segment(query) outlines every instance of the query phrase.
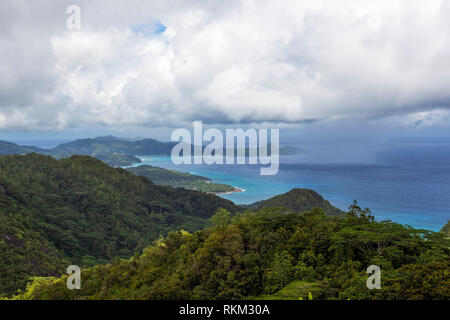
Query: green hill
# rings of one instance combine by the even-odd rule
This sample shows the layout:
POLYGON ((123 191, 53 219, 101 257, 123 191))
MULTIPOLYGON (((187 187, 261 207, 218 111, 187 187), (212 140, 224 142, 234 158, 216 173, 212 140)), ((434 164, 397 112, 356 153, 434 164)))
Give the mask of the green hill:
POLYGON ((222 193, 235 191, 234 187, 225 184, 213 183, 209 178, 173 170, 169 170, 149 165, 142 165, 137 167, 133 167, 126 169, 137 175, 145 176, 146 177, 156 184, 161 185, 165 185, 175 187, 180 187, 193 190, 212 193, 222 193))
POLYGON ((20 288, 24 288, 26 282, 30 276, 40 275, 41 276, 56 276, 61 274, 70 263, 68 259, 64 258, 51 242, 46 239, 46 236, 35 230, 27 224, 26 219, 19 216, 16 208, 12 209, 16 204, 13 199, 5 194, 8 191, 0 184, 0 298, 3 293, 13 293, 20 288))
POLYGON ((27 278, 32 275, 55 274, 61 265, 59 258, 74 264, 91 265, 104 262, 117 257, 129 257, 142 249, 160 236, 172 230, 181 229, 194 231, 206 226, 208 218, 220 207, 234 212, 238 209, 232 202, 214 195, 183 189, 156 185, 146 178, 135 175, 123 169, 111 167, 96 159, 86 156, 79 156, 58 160, 51 157, 31 153, 27 155, 9 155, 0 157, 0 257, 0 293, 23 287, 27 278))
POLYGON ((450 220, 442 227, 443 228, 439 231, 445 234, 449 237, 450 237, 450 220))
POLYGON ((326 214, 333 216, 343 216, 344 212, 341 210, 333 206, 318 193, 309 189, 300 189, 296 188, 288 192, 271 198, 267 200, 260 201, 250 205, 251 208, 256 209, 261 209, 273 207, 282 207, 294 212, 303 212, 308 211, 316 207, 323 209, 326 214))
POLYGON ((192 234, 185 231, 174 232, 144 250, 143 254, 124 260, 117 260, 110 264, 96 266, 82 270, 82 285, 80 290, 68 290, 66 286, 67 275, 60 278, 37 278, 18 299, 255 299, 289 299, 308 298, 310 291, 313 299, 450 299, 450 267, 449 250, 442 235, 414 229, 389 222, 375 222, 367 219, 362 210, 354 209, 355 215, 344 218, 326 216, 322 209, 317 209, 304 213, 288 213, 272 209, 237 215, 230 220, 229 215, 223 211, 214 216, 215 227, 202 230, 192 234), (367 275, 366 270, 372 263, 382 267, 382 286, 380 290, 369 290, 366 286, 367 275))

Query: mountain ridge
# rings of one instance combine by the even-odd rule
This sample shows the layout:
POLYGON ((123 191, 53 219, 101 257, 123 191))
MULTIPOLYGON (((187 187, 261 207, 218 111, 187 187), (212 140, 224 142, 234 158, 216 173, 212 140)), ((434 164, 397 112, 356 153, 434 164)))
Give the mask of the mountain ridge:
POLYGON ((137 140, 121 138, 113 136, 101 136, 94 138, 80 139, 60 144, 53 148, 47 149, 31 146, 20 145, 6 141, 0 141, 0 154, 25 154, 34 152, 40 154, 49 155, 57 159, 69 157, 73 155, 88 155, 99 159, 113 166, 125 166, 142 162, 135 156, 144 155, 166 156, 170 154, 175 143, 169 142, 161 142, 157 140, 148 138, 144 138, 137 140))
POLYGON ((13 289, 23 288, 29 277, 35 275, 54 274, 56 269, 62 272, 60 261, 69 261, 73 264, 88 265, 106 262, 117 257, 128 258, 161 236, 174 229, 198 230, 208 225, 208 218, 221 207, 233 213, 238 211, 238 207, 230 201, 214 195, 185 189, 156 185, 147 178, 135 175, 121 168, 114 168, 92 157, 78 155, 58 160, 48 156, 32 153, 25 155, 0 155, 0 252, 0 283, 0 292, 9 292, 13 289), (45 252, 55 252, 55 259, 51 262, 45 252), (4 256, 3 252, 9 252, 8 256, 4 256))
MULTIPOLYGON (((46 149, 33 146, 21 145, 6 141, 0 140, 0 154, 25 154, 34 152, 40 154, 49 155, 58 159, 72 156, 77 154, 82 155, 88 155, 94 157, 114 166, 128 166, 134 163, 139 163, 142 161, 136 156, 170 156, 173 148, 178 143, 174 142, 162 142, 152 138, 139 138, 133 139, 123 138, 109 135, 107 136, 101 136, 94 138, 78 139, 64 143, 52 148, 46 149)), ((298 148, 290 146, 280 146, 280 155, 294 155, 300 152, 298 148)), ((246 157, 250 153, 247 147, 245 151, 246 157)), ((268 145, 268 154, 270 154, 270 142, 268 145)), ((207 147, 204 144, 203 148, 207 147)), ((222 153, 225 154, 225 149, 222 153)))

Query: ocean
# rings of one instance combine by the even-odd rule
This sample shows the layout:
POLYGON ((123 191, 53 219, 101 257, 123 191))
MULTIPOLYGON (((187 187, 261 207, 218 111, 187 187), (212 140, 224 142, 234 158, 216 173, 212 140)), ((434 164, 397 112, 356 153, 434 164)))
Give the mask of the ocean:
POLYGON ((356 199, 362 208, 370 208, 377 221, 390 220, 417 228, 439 231, 450 217, 450 149, 448 145, 436 144, 438 145, 411 145, 387 148, 378 152, 375 160, 369 163, 309 163, 306 156, 280 156, 280 168, 278 174, 271 176, 260 176, 260 165, 174 165, 169 157, 141 156, 142 163, 137 165, 147 164, 210 177, 214 182, 224 183, 244 189, 244 192, 220 195, 238 204, 248 204, 286 192, 293 188, 309 188, 315 190, 337 207, 345 210, 356 199))

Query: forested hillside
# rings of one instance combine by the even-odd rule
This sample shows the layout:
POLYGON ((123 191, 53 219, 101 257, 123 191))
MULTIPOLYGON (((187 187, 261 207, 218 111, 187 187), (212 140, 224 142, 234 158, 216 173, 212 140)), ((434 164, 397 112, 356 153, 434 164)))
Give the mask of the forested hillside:
POLYGON ((98 160, 85 156, 75 156, 66 159, 56 160, 50 157, 36 154, 0 156, 0 247, 1 251, 0 266, 0 293, 10 292, 24 286, 28 277, 34 275, 47 275, 56 274, 61 271, 62 259, 72 264, 89 265, 105 262, 116 257, 129 257, 143 249, 160 236, 172 230, 184 229, 194 231, 206 226, 208 218, 220 207, 234 212, 238 209, 232 202, 213 195, 187 190, 155 185, 145 177, 136 176, 123 169, 111 167, 98 160))
POLYGON ((295 212, 301 212, 308 211, 316 207, 322 208, 327 215, 338 216, 343 216, 345 212, 333 206, 319 194, 313 190, 295 188, 286 193, 272 197, 272 198, 254 203, 250 207, 254 209, 261 209, 275 207, 280 207, 284 208, 288 211, 295 212))
POLYGON ((10 296, 24 287, 31 277, 36 277, 27 290, 15 297, 19 299, 239 299, 297 299, 312 294, 315 299, 449 299, 450 278, 449 241, 445 228, 439 233, 415 229, 390 222, 375 222, 369 210, 362 210, 355 202, 345 214, 312 190, 298 189, 248 207, 246 212, 229 201, 216 196, 188 190, 155 185, 148 179, 119 168, 113 168, 96 159, 86 156, 79 156, 58 160, 51 157, 33 154, 0 156, 0 296, 10 296), (81 290, 67 290, 65 276, 58 278, 71 263, 83 266, 81 290), (366 268, 374 263, 382 268, 382 290, 366 289, 366 268))
POLYGON ((4 193, 8 192, 0 184, 0 296, 7 293, 11 294, 24 287, 29 277, 34 275, 47 276, 57 276, 61 274, 69 264, 69 260, 62 256, 52 243, 47 240, 45 236, 38 232, 26 222, 27 219, 20 217, 20 209, 16 207, 16 201, 4 193))
POLYGON ((19 299, 245 299, 249 298, 266 299, 346 299, 450 299, 450 265, 448 243, 441 234, 412 228, 389 222, 375 222, 369 212, 353 204, 345 218, 329 217, 320 208, 304 213, 288 213, 274 209, 266 209, 256 212, 240 214, 233 217, 223 210, 211 218, 215 226, 192 234, 185 231, 172 232, 164 239, 145 249, 143 254, 124 260, 117 260, 111 264, 97 266, 82 270, 82 290, 68 290, 66 286, 67 275, 61 278, 36 278, 25 293, 15 297, 19 299), (366 270, 369 265, 379 265, 382 271, 382 282, 381 289, 368 290, 366 286, 367 275, 366 270))
POLYGON ((447 235, 447 237, 450 237, 450 219, 443 227, 441 230, 441 232, 447 235))

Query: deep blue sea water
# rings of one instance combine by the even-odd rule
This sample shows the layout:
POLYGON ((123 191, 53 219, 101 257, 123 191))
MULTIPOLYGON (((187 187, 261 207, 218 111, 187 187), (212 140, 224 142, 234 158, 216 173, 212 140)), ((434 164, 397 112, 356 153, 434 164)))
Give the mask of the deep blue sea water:
POLYGON ((141 157, 142 163, 210 177, 214 182, 224 183, 245 189, 245 192, 235 193, 222 196, 239 204, 247 204, 286 192, 293 188, 310 188, 318 192, 334 205, 345 210, 356 199, 361 206, 370 208, 377 220, 390 220, 415 227, 438 231, 450 217, 450 145, 440 145, 410 145, 399 147, 392 147, 378 152, 373 163, 360 164, 356 163, 310 163, 302 156, 281 156, 279 173, 272 176, 260 176, 260 165, 174 165, 169 157, 159 157, 145 156, 141 157))

